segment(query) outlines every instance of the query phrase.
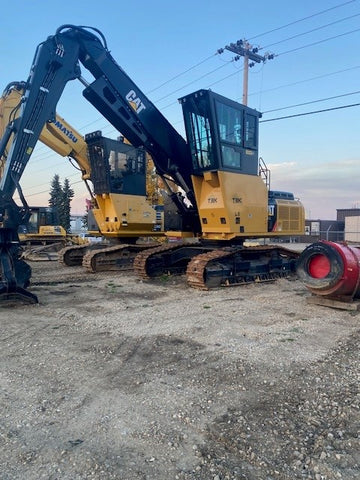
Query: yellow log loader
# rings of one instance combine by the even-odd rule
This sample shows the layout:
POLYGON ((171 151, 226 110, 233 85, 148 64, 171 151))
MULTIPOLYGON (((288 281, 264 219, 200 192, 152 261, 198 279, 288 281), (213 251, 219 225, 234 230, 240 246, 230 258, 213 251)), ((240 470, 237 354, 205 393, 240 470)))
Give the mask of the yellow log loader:
MULTIPOLYGON (((244 247, 245 239, 300 235, 304 229, 304 208, 292 193, 269 190, 261 175, 258 152, 258 131, 260 112, 208 90, 198 90, 179 99, 183 113, 187 141, 181 136, 112 57, 103 34, 97 28, 69 25, 64 25, 38 46, 31 69, 12 146, 0 185, 0 213, 3 217, 0 232, 0 243, 3 247, 0 261, 6 273, 0 285, 0 290, 21 289, 30 277, 17 263, 16 251, 9 246, 11 240, 15 246, 18 220, 24 213, 24 205, 18 206, 11 201, 14 192, 19 189, 19 181, 45 123, 55 117, 55 108, 67 82, 77 78, 85 87, 83 95, 104 117, 136 147, 145 149, 151 156, 170 199, 164 202, 164 225, 169 237, 191 238, 193 242, 170 243, 138 254, 134 263, 137 273, 146 278, 169 272, 185 272, 190 285, 199 288, 241 284, 251 281, 264 281, 286 275, 295 270, 297 253, 275 246, 244 247), (81 65, 94 77, 90 82, 82 76, 81 65), (10 262, 15 265, 9 274, 7 267, 10 262)), ((117 216, 116 225, 129 225, 130 207, 125 215, 117 216)), ((99 169, 91 169, 91 176, 98 172, 105 176, 104 163, 100 154, 99 169)), ((95 182, 95 193, 102 194, 104 189, 95 182)), ((94 145, 88 145, 89 150, 98 148, 94 145)))

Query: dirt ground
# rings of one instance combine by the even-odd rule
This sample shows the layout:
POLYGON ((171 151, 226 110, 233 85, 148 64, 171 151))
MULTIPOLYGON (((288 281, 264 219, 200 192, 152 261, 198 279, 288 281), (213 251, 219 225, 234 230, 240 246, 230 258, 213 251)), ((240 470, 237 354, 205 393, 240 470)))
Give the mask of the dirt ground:
POLYGON ((188 288, 183 278, 165 278, 147 283, 132 275, 88 274, 80 267, 68 268, 54 262, 33 263, 32 291, 39 296, 40 305, 0 308, 0 480, 79 479, 163 480, 184 479, 208 480, 339 479, 354 480, 360 478, 359 351, 360 314, 307 304, 308 291, 295 279, 201 292, 188 288))

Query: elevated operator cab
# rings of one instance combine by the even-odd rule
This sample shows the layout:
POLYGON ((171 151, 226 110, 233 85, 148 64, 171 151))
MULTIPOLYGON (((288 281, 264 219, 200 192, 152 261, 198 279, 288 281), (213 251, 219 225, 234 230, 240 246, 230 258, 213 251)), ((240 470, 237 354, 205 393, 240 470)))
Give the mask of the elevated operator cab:
POLYGON ((246 237, 271 235, 298 234, 303 233, 304 215, 302 204, 287 194, 280 192, 270 193, 260 173, 258 149, 258 137, 260 112, 224 97, 209 90, 200 90, 180 99, 182 106, 186 131, 192 162, 192 181, 204 238, 212 240, 240 240, 246 237))
POLYGON ((193 171, 194 175, 207 171, 216 170, 239 172, 243 174, 258 175, 258 124, 262 113, 208 90, 200 90, 178 100, 182 105, 187 138, 189 142, 193 165, 193 171))

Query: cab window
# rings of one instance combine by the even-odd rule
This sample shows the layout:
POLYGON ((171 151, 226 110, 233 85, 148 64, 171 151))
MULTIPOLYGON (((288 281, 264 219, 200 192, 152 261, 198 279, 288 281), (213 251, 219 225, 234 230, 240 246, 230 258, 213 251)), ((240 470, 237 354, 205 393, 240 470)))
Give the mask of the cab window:
POLYGON ((224 167, 235 168, 240 169, 241 165, 241 154, 240 149, 234 146, 224 145, 221 146, 223 165, 224 167))
POLYGON ((193 165, 195 169, 205 169, 214 168, 212 153, 212 142, 209 121, 205 116, 191 112, 190 119, 192 138, 191 146, 192 148, 193 165))
POLYGON ((242 144, 242 112, 236 109, 221 103, 216 102, 217 106, 217 112, 218 124, 220 136, 220 140, 226 142, 235 144, 240 145, 242 144))
POLYGON ((245 114, 245 146, 246 148, 255 149, 257 146, 257 131, 256 133, 257 118, 253 115, 249 114, 245 114))
POLYGON ((216 102, 217 119, 220 141, 221 146, 222 162, 223 167, 238 169, 241 169, 241 148, 243 144, 243 111, 234 108, 219 102, 216 102))

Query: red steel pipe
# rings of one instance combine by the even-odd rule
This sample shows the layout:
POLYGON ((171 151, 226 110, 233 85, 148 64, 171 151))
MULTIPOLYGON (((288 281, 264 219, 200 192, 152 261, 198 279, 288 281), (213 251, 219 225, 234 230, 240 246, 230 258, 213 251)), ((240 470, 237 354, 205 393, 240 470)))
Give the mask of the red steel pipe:
POLYGON ((303 251, 298 260, 297 267, 297 274, 299 278, 313 294, 337 298, 360 298, 360 247, 355 246, 351 246, 345 243, 338 243, 326 241, 321 241, 310 245, 303 251))

